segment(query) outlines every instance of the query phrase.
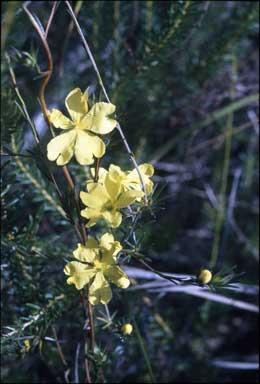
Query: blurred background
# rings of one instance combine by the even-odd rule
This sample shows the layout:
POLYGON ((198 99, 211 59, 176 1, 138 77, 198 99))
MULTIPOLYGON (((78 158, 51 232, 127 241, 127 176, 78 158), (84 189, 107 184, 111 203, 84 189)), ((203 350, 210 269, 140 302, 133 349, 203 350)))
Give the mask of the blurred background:
MULTIPOLYGON (((258 379, 258 329, 257 325, 259 208, 258 179, 259 130, 258 123, 258 23, 259 3, 252 1, 187 1, 72 1, 72 6, 95 58, 110 98, 117 108, 117 117, 139 164, 151 161, 155 169, 154 177, 155 189, 150 207, 137 224, 136 231, 144 261, 157 270, 178 275, 196 276, 202 268, 209 268, 215 260, 213 273, 220 273, 221 287, 206 291, 219 296, 202 297, 200 292, 170 290, 173 285, 159 278, 136 260, 125 259, 125 269, 133 279, 132 288, 125 291, 114 289, 108 315, 102 306, 95 307, 97 348, 95 362, 104 368, 105 382, 231 382, 256 383, 258 379), (134 329, 132 335, 124 338, 119 330, 123 322, 132 322, 134 329), (237 285, 232 290, 225 287, 230 276, 237 285)), ((83 319, 78 293, 72 286, 67 286, 63 268, 78 241, 71 225, 59 212, 57 195, 45 172, 43 162, 28 123, 18 107, 21 103, 11 83, 10 65, 14 71, 20 92, 45 148, 51 136, 43 119, 38 96, 47 61, 41 42, 22 6, 22 1, 2 1, 1 127, 2 205, 2 381, 8 383, 82 382, 84 376, 82 335, 83 319), (65 357, 63 362, 57 350, 58 339, 65 357)), ((64 98, 73 87, 88 88, 93 101, 104 100, 97 78, 64 2, 59 2, 47 36, 54 63, 54 70, 46 91, 47 108, 56 107, 64 111, 64 98)), ((105 167, 113 162, 125 170, 133 168, 116 131, 106 139, 107 155, 101 164, 105 167)), ((29 1, 25 3, 45 30, 54 2, 47 1, 29 1)), ((69 167, 79 188, 85 185, 87 169, 73 161, 69 167)), ((63 204, 70 204, 62 172, 52 163, 52 168, 64 196, 63 204)), ((119 229, 116 236, 123 236, 119 229)))

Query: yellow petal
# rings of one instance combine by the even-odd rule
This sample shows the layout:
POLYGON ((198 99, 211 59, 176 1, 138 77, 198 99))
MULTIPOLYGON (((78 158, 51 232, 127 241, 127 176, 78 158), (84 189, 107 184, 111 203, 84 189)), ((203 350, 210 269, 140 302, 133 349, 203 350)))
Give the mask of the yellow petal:
POLYGON ((67 263, 64 269, 64 273, 69 276, 70 276, 67 280, 68 285, 69 284, 74 284, 77 289, 79 290, 83 288, 90 280, 95 274, 96 273, 95 269, 91 268, 85 264, 76 261, 72 261, 72 262, 67 263))
POLYGON ((94 184, 96 185, 92 186, 91 192, 88 193, 83 191, 80 192, 80 198, 85 205, 92 208, 96 209, 100 209, 103 205, 107 204, 110 200, 108 195, 107 194, 105 188, 101 185, 96 183, 94 184))
POLYGON ((85 262, 91 263, 97 257, 99 253, 98 245, 97 241, 93 238, 89 237, 85 245, 80 244, 79 243, 77 248, 73 253, 74 257, 79 260, 85 262))
POLYGON ((53 127, 64 129, 69 129, 74 127, 73 122, 65 116, 60 111, 56 109, 52 109, 51 111, 48 111, 48 115, 50 122, 55 126, 53 127))
MULTIPOLYGON (((154 174, 154 169, 152 165, 147 163, 143 164, 142 163, 139 167, 141 173, 143 177, 144 182, 146 191, 146 194, 149 195, 152 193, 153 189, 153 184, 152 180, 148 179, 154 174)), ((131 188, 138 190, 142 190, 142 187, 140 179, 136 169, 135 169, 128 173, 126 182, 130 188, 131 188)))
POLYGON ((81 216, 92 220, 92 222, 97 220, 102 217, 101 211, 96 209, 90 208, 86 208, 82 210, 81 211, 81 216))
POLYGON ((106 232, 108 233, 103 234, 100 239, 99 243, 101 247, 108 250, 111 249, 112 246, 114 242, 114 236, 110 233, 106 232))
MULTIPOLYGON (((107 174, 107 170, 105 168, 101 167, 100 166, 98 173, 98 183, 104 183, 105 178, 107 174)), ((90 173, 92 177, 93 179, 95 175, 95 168, 90 168, 90 173)), ((89 183, 88 181, 87 184, 89 183)))
POLYGON ((102 157, 104 155, 105 151, 105 145, 103 141, 97 136, 90 133, 78 130, 77 138, 75 146, 75 157, 79 164, 84 165, 88 165, 93 163, 94 161, 94 156, 98 158, 102 157))
POLYGON ((76 88, 70 92, 67 96, 65 100, 65 103, 68 111, 71 117, 74 122, 79 122, 82 118, 88 111, 88 103, 87 105, 88 99, 88 95, 87 90, 83 95, 82 93, 80 89, 81 88, 76 88))
POLYGON ((80 124, 80 128, 86 130, 90 130, 95 133, 100 134, 106 134, 110 132, 115 128, 117 123, 113 118, 106 117, 111 114, 115 111, 115 106, 110 103, 101 102, 97 102, 99 103, 95 103, 87 115, 82 120, 80 124))
POLYGON ((115 260, 116 256, 120 251, 122 247, 119 241, 115 241, 113 235, 109 233, 105 233, 100 239, 100 246, 102 253, 102 261, 106 264, 111 263, 113 262, 112 258, 113 259, 115 260))
POLYGON ((150 177, 153 176, 154 172, 154 167, 151 165, 153 164, 145 163, 139 166, 141 173, 145 175, 150 177))
POLYGON ((116 260, 116 255, 121 251, 122 247, 119 241, 115 241, 113 235, 109 233, 105 233, 100 239, 100 247, 102 254, 102 263, 107 265, 114 264, 116 260))
POLYGON ((87 191, 90 193, 98 187, 95 186, 100 185, 101 187, 102 188, 98 188, 95 192, 95 195, 100 194, 105 194, 108 200, 110 200, 110 198, 102 182, 95 182, 92 180, 88 180, 86 185, 87 187, 87 191))
MULTIPOLYGON (((150 177, 153 176, 154 172, 154 168, 151 164, 147 163, 145 163, 138 166, 141 173, 144 176, 150 177)), ((138 173, 136 169, 135 169, 128 173, 127 179, 130 181, 134 181, 136 182, 140 181, 140 179, 138 173)))
POLYGON ((116 228, 117 227, 121 224, 122 220, 122 216, 120 212, 113 210, 115 211, 102 211, 102 215, 105 220, 110 224, 112 228, 116 228))
POLYGON ((130 285, 130 281, 127 275, 123 272, 121 268, 117 266, 110 266, 110 267, 106 269, 105 275, 109 280, 110 281, 119 287, 125 289, 130 285))
POLYGON ((47 156, 49 160, 53 161, 57 159, 57 164, 59 165, 63 165, 68 163, 73 155, 74 145, 76 137, 76 132, 73 130, 69 131, 58 136, 57 136, 50 141, 47 146, 47 156))
POLYGON ((117 209, 118 208, 124 208, 132 204, 136 199, 141 197, 143 196, 143 192, 142 191, 132 190, 128 190, 130 191, 122 192, 122 193, 117 201, 115 205, 117 209))
POLYGON ((122 189, 121 186, 120 180, 118 181, 114 181, 114 180, 110 178, 110 174, 108 172, 105 178, 104 183, 107 192, 111 199, 111 201, 115 201, 117 198, 122 189))
POLYGON ((112 163, 109 167, 109 170, 108 170, 110 178, 115 182, 118 182, 123 179, 126 178, 126 173, 122 171, 120 167, 113 164, 112 163))
POLYGON ((89 292, 89 300, 92 305, 95 305, 100 303, 102 304, 106 304, 111 300, 112 296, 112 292, 110 287, 102 272, 97 272, 93 282, 90 287, 89 292))
POLYGON ((98 218, 92 218, 90 219, 89 220, 87 224, 86 223, 86 228, 89 228, 95 225, 96 225, 98 218))

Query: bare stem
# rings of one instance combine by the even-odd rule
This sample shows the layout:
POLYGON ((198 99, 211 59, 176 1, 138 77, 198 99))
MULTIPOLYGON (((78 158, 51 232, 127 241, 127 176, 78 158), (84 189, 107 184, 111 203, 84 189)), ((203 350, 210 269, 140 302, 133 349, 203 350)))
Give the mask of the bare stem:
POLYGON ((52 328, 53 333, 57 348, 58 352, 59 355, 63 364, 63 365, 67 367, 68 365, 68 364, 62 350, 60 343, 58 339, 56 330, 54 326, 52 328))
POLYGON ((92 353, 94 353, 95 343, 94 323, 93 313, 93 309, 91 304, 88 298, 88 313, 90 324, 90 331, 91 349, 92 353))
POLYGON ((97 183, 99 178, 99 174, 100 162, 100 158, 97 158, 96 160, 95 167, 94 182, 97 183))
POLYGON ((53 4, 50 16, 48 21, 47 24, 45 31, 45 36, 47 40, 48 33, 56 10, 59 4, 56 0, 53 4))
MULTIPOLYGON (((84 338, 85 350, 85 360, 84 358, 85 363, 86 381, 86 383, 91 383, 90 373, 89 362, 87 356, 86 356, 88 345, 87 339, 85 331, 83 333, 84 338)), ((86 322, 88 317, 86 304, 84 296, 84 292, 82 289, 80 292, 81 301, 83 310, 83 315, 86 322)))

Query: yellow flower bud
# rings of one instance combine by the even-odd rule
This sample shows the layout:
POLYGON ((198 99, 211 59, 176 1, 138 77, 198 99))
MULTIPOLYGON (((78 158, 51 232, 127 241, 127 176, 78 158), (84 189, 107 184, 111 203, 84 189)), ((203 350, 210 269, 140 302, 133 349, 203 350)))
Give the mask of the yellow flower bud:
POLYGON ((212 273, 209 270, 205 269, 201 271, 198 277, 199 282, 202 284, 207 284, 211 281, 212 277, 212 273))
POLYGON ((31 348, 30 341, 29 339, 25 339, 24 342, 24 350, 25 352, 29 352, 30 348, 31 348))
POLYGON ((128 323, 127 323, 125 324, 121 327, 122 334, 123 333, 125 335, 130 335, 132 333, 133 329, 133 328, 132 324, 128 323))

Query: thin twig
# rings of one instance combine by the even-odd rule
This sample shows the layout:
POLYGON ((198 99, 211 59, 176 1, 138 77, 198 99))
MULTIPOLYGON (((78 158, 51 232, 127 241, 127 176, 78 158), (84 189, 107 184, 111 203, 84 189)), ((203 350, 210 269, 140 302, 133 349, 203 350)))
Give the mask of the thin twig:
POLYGON ((5 56, 7 60, 10 75, 12 83, 13 86, 17 96, 21 104, 21 106, 20 106, 25 117, 28 122, 33 134, 35 141, 39 147, 42 157, 42 158, 44 162, 49 176, 54 184, 55 187, 60 197, 62 196, 62 194, 57 183, 53 174, 49 168, 49 167, 45 159, 45 156, 40 143, 40 138, 34 123, 30 116, 23 98, 18 87, 16 79, 15 73, 12 67, 11 62, 10 56, 6 53, 5 56))
POLYGON ((152 383, 156 383, 156 381, 151 364, 150 360, 148 355, 147 348, 139 330, 139 328, 136 321, 134 319, 134 327, 137 337, 138 342, 144 357, 149 374, 151 382, 152 383))
POLYGON ((203 288, 197 286, 191 285, 182 285, 184 286, 168 287, 164 288, 160 287, 160 288, 151 289, 150 292, 164 293, 171 292, 180 293, 184 293, 202 298, 227 305, 244 310, 256 313, 259 313, 259 309, 257 305, 256 305, 239 300, 228 297, 226 297, 223 295, 207 291, 203 288))
POLYGON ((91 349, 92 353, 94 353, 95 345, 95 339, 94 326, 93 309, 93 308, 88 298, 87 302, 88 310, 88 314, 90 326, 90 331, 91 349))
MULTIPOLYGON (((225 138, 224 158, 222 176, 221 183, 221 187, 219 201, 219 209, 217 212, 215 227, 214 239, 211 253, 210 262, 210 267, 211 269, 216 266, 217 260, 220 255, 219 249, 221 237, 223 226, 223 221, 225 216, 226 200, 227 185, 228 181, 229 167, 231 152, 231 148, 233 127, 234 114, 232 110, 227 116, 226 129, 228 134, 225 138)), ((236 59, 237 58, 233 57, 232 68, 232 74, 230 94, 232 101, 235 96, 234 79, 236 74, 236 59)))
POLYGON ((79 357, 80 347, 80 343, 77 343, 77 345, 75 359, 74 376, 75 383, 78 384, 79 382, 79 367, 78 363, 79 357))
POLYGON ((148 269, 159 276, 169 281, 174 284, 178 284, 178 280, 176 280, 153 268, 147 263, 143 260, 136 256, 139 253, 137 253, 130 255, 133 257, 142 264, 148 269))
MULTIPOLYGON (((83 330, 84 342, 85 347, 84 350, 84 357, 85 367, 86 379, 86 383, 91 383, 90 372, 89 362, 87 356, 88 348, 88 344, 86 335, 85 330, 85 326, 83 330)), ((81 300, 83 311, 83 315, 86 322, 88 317, 86 304, 83 290, 81 290, 80 293, 81 300)))
MULTIPOLYGON (((211 139, 205 141, 190 149, 189 154, 193 154, 199 150, 204 149, 205 149, 205 147, 220 143, 220 142, 225 140, 231 133, 227 131, 218 135, 211 139)), ((232 133, 233 137, 234 135, 239 133, 246 129, 250 128, 253 125, 251 121, 249 122, 247 122, 238 127, 233 129, 232 133)))
POLYGON ((56 330, 54 326, 53 325, 52 329, 56 344, 58 353, 64 366, 67 367, 68 365, 68 364, 65 357, 61 347, 60 343, 58 339, 56 330))
POLYGON ((55 1, 54 1, 51 12, 45 31, 45 36, 47 40, 49 29, 50 27, 56 10, 59 5, 59 2, 55 1))
MULTIPOLYGON (((58 72, 60 77, 63 76, 64 69, 63 68, 63 61, 65 53, 71 34, 73 31, 74 23, 72 19, 68 27, 68 28, 61 51, 59 62, 59 66, 58 64, 59 69, 58 72)), ((74 10, 75 15, 78 16, 79 13, 83 3, 83 1, 79 0, 76 3, 74 10)))

